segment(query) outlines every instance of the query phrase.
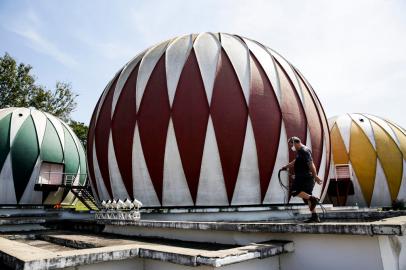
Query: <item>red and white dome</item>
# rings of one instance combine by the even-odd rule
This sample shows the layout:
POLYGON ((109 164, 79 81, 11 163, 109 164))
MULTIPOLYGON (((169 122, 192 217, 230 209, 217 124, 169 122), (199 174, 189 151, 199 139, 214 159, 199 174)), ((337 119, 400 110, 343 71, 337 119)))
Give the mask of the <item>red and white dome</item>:
POLYGON ((330 162, 330 146, 328 125, 321 104, 312 88, 300 72, 275 51, 253 40, 230 34, 204 33, 196 35, 186 35, 163 42, 144 51, 127 63, 107 85, 93 113, 88 140, 88 156, 89 174, 93 187, 100 199, 123 198, 136 198, 148 207, 170 206, 251 205, 283 203, 285 191, 280 187, 277 177, 278 169, 295 156, 287 147, 287 138, 298 135, 312 150, 314 159, 319 175, 326 180, 322 188, 316 185, 314 194, 323 198, 330 162))

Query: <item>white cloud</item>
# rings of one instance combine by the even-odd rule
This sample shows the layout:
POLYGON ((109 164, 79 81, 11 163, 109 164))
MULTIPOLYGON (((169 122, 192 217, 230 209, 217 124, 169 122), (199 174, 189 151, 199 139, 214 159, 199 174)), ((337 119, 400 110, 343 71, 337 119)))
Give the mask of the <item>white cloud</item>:
POLYGON ((118 40, 104 39, 93 33, 89 33, 78 31, 73 34, 77 40, 87 47, 87 50, 95 52, 98 56, 107 60, 117 60, 126 61, 138 52, 137 51, 136 46, 129 41, 125 42, 118 40))
POLYGON ((7 18, 7 22, 3 25, 5 29, 18 35, 22 37, 28 41, 27 45, 38 52, 50 56, 62 64, 68 67, 73 68, 77 65, 77 61, 70 55, 59 48, 56 43, 53 42, 42 35, 38 29, 44 25, 41 20, 34 10, 28 9, 19 16, 17 16, 13 19, 10 17, 7 18))
POLYGON ((33 29, 29 29, 19 30, 15 29, 11 31, 27 39, 29 42, 28 46, 32 47, 35 50, 41 53, 48 55, 52 57, 59 62, 71 68, 73 68, 77 65, 77 61, 73 57, 59 49, 56 45, 42 36, 38 32, 33 29))

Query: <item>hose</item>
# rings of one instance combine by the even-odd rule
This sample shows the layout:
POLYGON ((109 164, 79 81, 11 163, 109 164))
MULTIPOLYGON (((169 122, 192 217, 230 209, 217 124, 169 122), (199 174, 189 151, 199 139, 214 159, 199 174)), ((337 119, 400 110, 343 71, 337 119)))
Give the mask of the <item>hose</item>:
MULTIPOLYGON (((282 188, 286 190, 286 191, 284 194, 284 205, 287 209, 291 211, 293 210, 292 207, 289 208, 289 187, 284 184, 281 179, 281 172, 284 171, 288 171, 284 169, 279 169, 278 173, 278 177, 279 183, 282 188)), ((327 213, 327 211, 324 207, 320 202, 318 199, 317 203, 320 207, 322 211, 322 217, 324 220, 327 213)), ((297 219, 293 216, 295 215, 291 215, 296 221, 297 219)))
POLYGON ((296 221, 300 221, 296 218, 296 216, 293 212, 293 206, 289 204, 289 187, 284 184, 281 179, 281 172, 284 171, 288 172, 287 171, 286 169, 279 169, 278 173, 278 177, 279 183, 282 188, 286 190, 286 192, 284 192, 284 206, 287 210, 288 215, 294 220, 296 221))
POLYGON ((281 179, 281 172, 283 171, 287 171, 283 169, 280 169, 278 172, 278 177, 280 186, 284 188, 284 190, 285 188, 287 192, 289 192, 289 188, 284 184, 283 183, 281 179))

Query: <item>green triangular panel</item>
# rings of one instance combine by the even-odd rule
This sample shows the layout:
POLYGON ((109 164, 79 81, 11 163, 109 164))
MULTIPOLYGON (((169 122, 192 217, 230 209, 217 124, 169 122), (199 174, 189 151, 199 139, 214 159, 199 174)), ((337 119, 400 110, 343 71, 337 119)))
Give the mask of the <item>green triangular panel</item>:
POLYGON ((10 128, 11 112, 10 114, 6 116, 0 120, 0 172, 9 152, 10 148, 9 144, 10 128))
POLYGON ((15 190, 17 199, 19 201, 28 183, 37 159, 39 154, 38 140, 37 139, 36 130, 31 116, 29 116, 24 122, 19 130, 16 135, 11 148, 12 166, 15 190))
POLYGON ((42 145, 41 148, 41 159, 44 161, 55 163, 63 163, 63 157, 64 159, 63 151, 60 139, 56 130, 52 123, 47 119, 46 127, 42 145))
POLYGON ((64 131, 65 145, 64 151, 65 161, 65 165, 64 169, 66 174, 68 174, 76 176, 79 166, 79 157, 75 142, 68 130, 67 130, 65 126, 63 126, 64 131))

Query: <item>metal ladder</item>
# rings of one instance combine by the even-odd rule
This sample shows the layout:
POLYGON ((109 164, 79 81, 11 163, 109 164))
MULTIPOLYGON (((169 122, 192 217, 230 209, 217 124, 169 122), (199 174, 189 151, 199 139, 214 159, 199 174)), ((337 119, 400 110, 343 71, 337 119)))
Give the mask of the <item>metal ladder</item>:
POLYGON ((97 202, 92 195, 86 188, 82 187, 74 187, 72 186, 70 190, 89 210, 99 210, 99 206, 97 202))

